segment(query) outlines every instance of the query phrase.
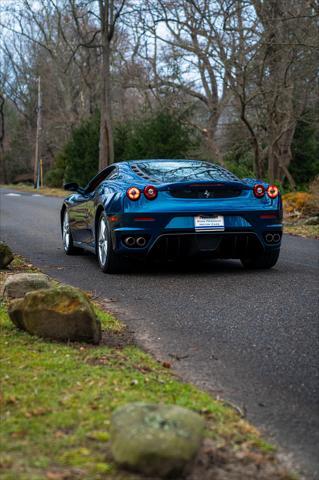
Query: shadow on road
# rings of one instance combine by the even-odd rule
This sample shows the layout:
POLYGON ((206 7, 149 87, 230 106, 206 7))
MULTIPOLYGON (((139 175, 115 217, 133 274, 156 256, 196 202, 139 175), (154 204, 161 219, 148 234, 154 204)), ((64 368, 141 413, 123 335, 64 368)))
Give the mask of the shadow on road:
MULTIPOLYGON (((196 275, 200 273, 208 275, 236 274, 237 275, 254 275, 257 273, 265 275, 275 275, 279 273, 275 268, 268 270, 247 270, 243 268, 239 260, 225 260, 193 258, 185 258, 174 261, 165 261, 145 259, 133 260, 128 258, 123 271, 115 275, 138 275, 143 274, 144 276, 151 275, 196 275)), ((91 253, 83 251, 80 255, 84 263, 83 256, 99 271, 96 257, 91 253)))

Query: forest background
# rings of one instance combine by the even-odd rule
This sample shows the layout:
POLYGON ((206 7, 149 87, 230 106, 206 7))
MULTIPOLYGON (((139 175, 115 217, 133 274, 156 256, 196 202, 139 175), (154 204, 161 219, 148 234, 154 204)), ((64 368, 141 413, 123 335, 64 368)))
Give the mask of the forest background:
POLYGON ((39 151, 43 166, 45 182, 48 186, 60 187, 66 181, 76 181, 83 185, 100 169, 115 161, 137 158, 198 158, 222 164, 241 177, 253 176, 281 184, 284 190, 306 189, 319 172, 319 89, 319 15, 317 2, 309 0, 66 0, 2 0, 0 4, 0 151, 1 159, 0 184, 33 179, 37 123, 39 151), (39 109, 38 100, 39 80, 41 88, 41 104, 39 109))

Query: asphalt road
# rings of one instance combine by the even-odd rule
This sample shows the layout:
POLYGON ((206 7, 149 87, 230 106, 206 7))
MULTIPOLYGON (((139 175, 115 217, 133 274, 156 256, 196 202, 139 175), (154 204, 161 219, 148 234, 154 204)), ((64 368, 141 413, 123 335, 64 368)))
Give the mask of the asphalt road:
POLYGON ((28 194, 13 195, 7 190, 1 190, 0 238, 9 243, 14 251, 25 256, 44 271, 60 280, 90 291, 108 300, 110 309, 116 311, 145 345, 161 358, 168 359, 183 377, 236 404, 246 411, 248 419, 265 431, 269 439, 278 443, 283 450, 291 453, 309 479, 319 479, 319 372, 318 272, 319 242, 285 235, 278 265, 270 271, 244 271, 237 261, 215 261, 192 265, 162 267, 144 267, 137 265, 130 273, 118 275, 105 275, 100 272, 93 254, 65 257, 61 244, 58 211, 63 200, 28 194), (171 355, 183 358, 176 361, 171 355))

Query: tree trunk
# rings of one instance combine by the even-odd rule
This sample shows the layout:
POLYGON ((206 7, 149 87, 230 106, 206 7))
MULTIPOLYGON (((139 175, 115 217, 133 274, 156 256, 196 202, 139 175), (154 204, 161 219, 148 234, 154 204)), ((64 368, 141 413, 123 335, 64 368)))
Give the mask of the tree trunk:
POLYGON ((111 96, 110 62, 110 42, 108 36, 108 30, 105 25, 102 32, 102 43, 101 76, 101 105, 100 128, 99 155, 99 170, 101 170, 112 163, 113 163, 114 159, 113 134, 112 127, 111 96))
POLYGON ((272 183, 276 181, 281 182, 283 177, 286 177, 292 189, 296 189, 296 184, 289 170, 289 166, 292 160, 291 144, 293 140, 295 129, 295 123, 291 122, 291 126, 287 126, 285 121, 285 124, 281 126, 282 133, 278 136, 278 132, 279 126, 277 126, 273 133, 278 137, 270 142, 271 146, 268 151, 268 169, 269 181, 272 183))
POLYGON ((219 116, 220 115, 215 115, 210 118, 207 126, 208 128, 203 130, 206 146, 210 156, 210 159, 215 162, 221 164, 219 165, 224 165, 224 161, 219 148, 216 142, 216 132, 219 116))
POLYGON ((4 109, 5 99, 4 95, 0 94, 0 165, 1 167, 0 178, 3 183, 7 183, 7 174, 5 161, 4 154, 4 146, 5 128, 5 124, 4 109))
POLYGON ((274 147, 272 146, 268 148, 268 155, 267 153, 268 161, 268 176, 270 183, 274 183, 275 179, 275 166, 276 160, 275 158, 274 147))
POLYGON ((256 178, 262 179, 264 175, 264 156, 261 151, 260 148, 257 136, 251 124, 246 115, 246 105, 242 98, 241 100, 241 106, 240 117, 242 121, 247 128, 251 137, 251 143, 253 147, 254 155, 253 164, 253 168, 254 174, 258 177, 256 178))

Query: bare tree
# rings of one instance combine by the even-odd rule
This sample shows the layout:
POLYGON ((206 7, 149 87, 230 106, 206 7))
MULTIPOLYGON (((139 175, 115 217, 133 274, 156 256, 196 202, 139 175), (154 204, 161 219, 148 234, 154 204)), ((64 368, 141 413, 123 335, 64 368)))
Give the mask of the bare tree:
MULTIPOLYGON (((55 2, 42 0, 41 8, 34 9, 27 0, 4 7, 0 22, 3 26, 3 35, 0 48, 4 63, 10 67, 2 85, 8 97, 33 130, 36 125, 36 78, 41 75, 44 95, 43 101, 44 127, 41 142, 43 146, 44 158, 52 162, 55 153, 66 141, 73 127, 79 123, 82 118, 88 116, 97 108, 98 96, 98 88, 96 80, 96 73, 99 61, 96 49, 75 49, 85 35, 85 30, 93 28, 82 22, 81 27, 83 31, 80 38, 72 21, 72 16, 65 8, 69 5, 64 1, 55 2)), ((34 137, 34 131, 30 135, 34 137)))
POLYGON ((68 0, 74 22, 80 35, 81 35, 80 24, 86 16, 88 23, 92 23, 96 26, 91 32, 91 37, 83 39, 75 48, 74 53, 80 48, 89 49, 97 48, 100 56, 100 73, 99 77, 100 91, 100 132, 99 155, 99 169, 103 168, 114 161, 113 131, 112 126, 112 92, 111 65, 116 27, 127 3, 127 0, 87 0, 82 2, 79 8, 77 0, 68 0))
POLYGON ((239 116, 249 132, 254 152, 254 169, 258 177, 262 178, 267 168, 270 181, 282 181, 287 178, 291 186, 295 188, 295 182, 288 169, 292 159, 291 146, 297 123, 317 86, 318 72, 318 52, 316 48, 318 29, 318 15, 312 7, 303 5, 299 1, 286 0, 264 2, 256 0, 244 2, 240 1, 225 3, 223 31, 226 33, 218 46, 225 71, 225 79, 234 96, 234 106, 238 108, 239 116), (231 54, 223 54, 229 50, 231 54))
POLYGON ((249 133, 254 154, 254 170, 259 177, 263 177, 267 168, 270 181, 287 179, 293 187, 294 181, 289 171, 289 166, 292 157, 291 147, 296 125, 317 85, 318 71, 318 14, 312 2, 302 2, 295 0, 271 0, 266 2, 261 0, 161 0, 157 1, 147 0, 148 14, 142 28, 152 37, 144 50, 144 59, 148 60, 153 72, 152 88, 160 89, 164 86, 179 90, 188 99, 203 107, 199 123, 209 142, 213 159, 220 157, 218 149, 218 134, 222 123, 227 123, 227 117, 233 117, 236 111, 249 133))
MULTIPOLYGON (((41 0, 35 4, 27 0, 21 0, 16 4, 10 4, 6 9, 5 21, 1 20, 0 25, 12 34, 20 36, 30 42, 41 52, 47 52, 43 57, 50 70, 54 72, 55 78, 65 101, 63 110, 71 114, 74 110, 74 96, 82 101, 84 97, 79 90, 81 83, 85 86, 89 94, 89 108, 92 113, 92 94, 98 85, 99 91, 99 100, 98 105, 101 115, 99 165, 100 169, 113 162, 114 158, 112 123, 112 93, 111 66, 116 27, 128 0, 84 0, 80 2, 76 0, 41 0), (78 70, 74 81, 73 71, 78 70), (12 18, 8 24, 8 14, 12 18), (99 67, 95 66, 98 61, 99 67)), ((12 63, 16 63, 16 56, 11 56, 12 63)))
POLYGON ((289 171, 289 166, 292 159, 291 146, 297 122, 303 113, 311 95, 316 89, 318 85, 318 73, 319 47, 318 36, 319 32, 318 13, 312 7, 297 1, 285 0, 262 2, 258 0, 253 0, 255 10, 262 27, 261 40, 259 49, 262 59, 257 87, 264 105, 266 124, 264 128, 266 143, 263 153, 268 165, 268 176, 271 181, 287 178, 291 186, 295 188, 295 183, 289 171))
POLYGON ((140 24, 149 37, 149 41, 145 43, 143 58, 148 61, 152 69, 152 88, 165 90, 170 92, 179 91, 183 97, 200 106, 202 120, 193 124, 200 130, 207 144, 212 158, 222 161, 216 140, 216 134, 218 123, 224 107, 227 103, 229 90, 224 77, 225 72, 220 67, 221 61, 215 47, 216 41, 222 41, 219 37, 222 33, 217 26, 221 20, 219 2, 213 2, 194 0, 162 0, 158 1, 146 0, 148 16, 143 12, 144 22, 140 24))

